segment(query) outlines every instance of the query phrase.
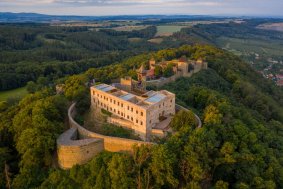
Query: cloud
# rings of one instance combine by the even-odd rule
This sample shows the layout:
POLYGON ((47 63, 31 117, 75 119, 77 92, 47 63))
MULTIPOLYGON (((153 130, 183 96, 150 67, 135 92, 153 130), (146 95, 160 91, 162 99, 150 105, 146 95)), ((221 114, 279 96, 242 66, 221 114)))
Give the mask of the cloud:
POLYGON ((136 5, 143 4, 152 5, 150 4, 157 5, 174 5, 178 4, 197 5, 205 5, 207 6, 219 4, 218 2, 212 1, 208 1, 198 0, 200 1, 192 0, 134 0, 136 1, 130 0, 55 0, 56 3, 63 3, 80 4, 99 5, 136 5))
POLYGON ((88 15, 102 15, 125 14, 206 14, 204 15, 212 14, 217 15, 221 14, 232 15, 283 15, 282 9, 283 7, 283 0, 134 0, 61 0, 0 0, 0 11, 25 12, 35 12, 49 14, 65 14, 88 15))
POLYGON ((60 5, 64 4, 71 5, 82 5, 95 6, 99 5, 100 6, 125 5, 156 5, 160 6, 173 5, 178 5, 205 6, 212 6, 219 5, 219 2, 212 1, 198 0, 199 1, 193 0, 134 0, 136 1, 130 0, 13 0, 15 1, 7 0, 0 0, 0 3, 3 3, 13 5, 24 5, 28 6, 33 5, 48 4, 46 5, 56 4, 60 5))

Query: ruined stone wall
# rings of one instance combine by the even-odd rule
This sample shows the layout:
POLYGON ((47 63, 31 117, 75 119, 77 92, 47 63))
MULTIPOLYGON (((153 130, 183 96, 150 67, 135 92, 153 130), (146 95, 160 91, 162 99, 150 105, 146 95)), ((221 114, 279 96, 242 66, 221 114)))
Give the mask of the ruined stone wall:
POLYGON ((176 81, 178 78, 182 77, 181 73, 177 73, 179 74, 176 74, 170 77, 166 78, 162 79, 164 80, 157 79, 159 80, 154 80, 146 81, 146 85, 149 86, 153 86, 160 87, 168 83, 176 81))
POLYGON ((170 77, 166 78, 162 80, 158 79, 159 80, 154 80, 146 81, 146 85, 149 86, 161 87, 166 84, 172 82, 176 81, 178 78, 183 77, 190 77, 194 74, 197 73, 203 69, 207 69, 208 65, 207 62, 200 62, 198 63, 194 63, 194 70, 187 72, 188 68, 188 64, 184 63, 179 63, 178 68, 180 68, 182 71, 177 72, 176 74, 170 77))

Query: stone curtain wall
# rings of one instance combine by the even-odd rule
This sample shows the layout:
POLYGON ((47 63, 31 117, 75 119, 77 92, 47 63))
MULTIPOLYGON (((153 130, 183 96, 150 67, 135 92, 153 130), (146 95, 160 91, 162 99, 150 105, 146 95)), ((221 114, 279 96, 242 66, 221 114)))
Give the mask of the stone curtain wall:
POLYGON ((78 133, 76 128, 70 128, 70 129, 63 133, 57 140, 57 144, 58 164, 59 166, 64 169, 71 168, 73 165, 78 164, 83 164, 87 162, 92 159, 95 155, 104 150, 103 141, 104 140, 91 138, 87 139, 79 139, 78 137, 78 133))
POLYGON ((73 118, 76 114, 75 103, 73 103, 70 107, 68 111, 68 115, 69 123, 71 128, 65 132, 57 139, 57 143, 58 163, 61 168, 66 169, 70 168, 77 164, 84 164, 90 160, 96 155, 104 150, 115 152, 133 152, 133 144, 138 146, 143 144, 152 145, 153 143, 122 138, 116 137, 112 137, 99 134, 90 131, 86 129, 77 123, 73 118))
MULTIPOLYGON (((197 128, 201 128, 202 127, 202 123, 201 120, 198 115, 194 114, 197 122, 198 124, 197 128)), ((176 106, 175 104, 176 110, 180 110, 191 111, 186 108, 180 105, 176 104, 176 106)))
MULTIPOLYGON (((73 118, 76 114, 75 103, 73 103, 70 107, 68 111, 68 115, 69 123, 71 128, 62 134, 57 140, 58 163, 61 168, 66 169, 70 168, 77 164, 83 164, 87 162, 92 159, 95 155, 104 150, 115 152, 133 152, 133 145, 138 145, 138 146, 143 144, 150 145, 155 144, 153 143, 147 142, 128 139, 116 137, 112 137, 99 134, 90 131, 86 129, 77 123, 73 118)), ((198 127, 203 126, 198 116, 195 115, 198 122, 198 127)), ((188 109, 176 104, 176 109, 183 109, 188 111, 188 109)), ((159 131, 154 131, 154 134, 162 136, 162 133, 159 131)))

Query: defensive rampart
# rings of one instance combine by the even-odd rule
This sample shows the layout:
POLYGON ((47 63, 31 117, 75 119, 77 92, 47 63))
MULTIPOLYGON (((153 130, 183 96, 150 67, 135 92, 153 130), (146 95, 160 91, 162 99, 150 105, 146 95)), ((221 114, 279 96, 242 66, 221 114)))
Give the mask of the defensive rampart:
MULTIPOLYGON (((196 127, 201 128, 202 127, 202 123, 201 120, 198 115, 194 114, 197 122, 198 124, 198 126, 196 127)), ((175 103, 176 110, 180 110, 191 111, 186 108, 180 105, 176 104, 175 103)))
POLYGON ((78 137, 78 133, 76 128, 70 128, 70 129, 63 133, 57 140, 57 141, 58 163, 60 167, 65 169, 67 168, 71 168, 73 165, 78 164, 83 164, 87 162, 104 149, 103 142, 103 140, 99 139, 92 138, 84 139, 79 139, 78 137))
POLYGON ((92 132, 86 129, 80 125, 73 119, 76 114, 75 103, 73 103, 70 107, 68 111, 68 115, 69 123, 71 128, 65 132, 58 138, 57 143, 58 163, 61 168, 66 169, 70 168, 76 164, 83 164, 87 162, 91 159, 97 154, 102 151, 105 150, 113 152, 132 152, 133 148, 131 148, 135 145, 140 146, 138 145, 145 144, 150 145, 154 143, 141 141, 122 138, 116 137, 107 136, 92 132))
MULTIPOLYGON (((76 114, 75 102, 70 107, 68 111, 68 115, 69 123, 71 128, 65 132, 57 139, 57 143, 58 163, 61 168, 66 169, 70 168, 77 164, 84 164, 90 160, 96 155, 102 151, 105 150, 113 152, 132 152, 133 148, 133 144, 138 146, 144 144, 151 145, 155 143, 146 142, 116 137, 107 136, 92 132, 86 129, 80 125, 73 119, 76 114)), ((198 127, 201 127, 202 125, 201 121, 197 115, 195 115, 198 122, 198 127)), ((154 133, 158 135, 163 136, 162 132, 154 129, 154 133)), ((176 109, 181 109, 188 110, 188 109, 176 104, 176 109)))

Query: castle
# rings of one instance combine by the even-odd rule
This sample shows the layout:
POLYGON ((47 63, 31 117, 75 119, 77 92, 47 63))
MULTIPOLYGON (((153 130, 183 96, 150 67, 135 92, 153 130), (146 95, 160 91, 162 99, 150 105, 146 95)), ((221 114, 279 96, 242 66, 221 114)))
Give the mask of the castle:
MULTIPOLYGON (((152 145, 153 143, 149 142, 151 136, 158 136, 163 137, 170 129, 169 125, 176 111, 181 110, 190 111, 175 103, 175 94, 169 92, 165 90, 157 91, 147 91, 146 86, 150 84, 158 86, 173 81, 180 76, 189 77, 194 73, 207 68, 207 63, 200 60, 196 61, 187 61, 184 57, 178 60, 164 61, 157 63, 153 60, 150 60, 150 69, 146 70, 143 66, 138 70, 138 82, 128 77, 121 79, 120 83, 113 83, 112 85, 100 84, 90 87, 91 99, 91 108, 94 114, 104 112, 108 113, 107 121, 111 123, 119 125, 134 130, 144 141, 108 136, 93 132, 88 130, 73 120, 77 113, 74 102, 68 109, 68 115, 69 123, 71 128, 63 133, 57 140, 58 165, 63 169, 67 169, 77 164, 84 164, 90 160, 99 153, 105 150, 113 152, 133 152, 133 145, 152 145), (160 66, 163 70, 168 69, 169 64, 173 75, 167 78, 163 78, 159 76, 155 75, 155 67, 160 66)), ((195 115, 199 127, 203 126, 200 119, 196 114, 195 115)))
POLYGON ((179 59, 175 59, 170 61, 166 61, 164 60, 160 62, 156 62, 153 58, 149 62, 149 68, 147 71, 144 66, 145 65, 141 65, 141 67, 137 70, 138 78, 139 81, 148 81, 155 80, 163 76, 162 75, 161 73, 157 74, 157 68, 159 67, 160 72, 163 72, 163 74, 166 70, 172 73, 167 77, 171 76, 176 78, 183 77, 188 77, 192 76, 192 74, 196 73, 203 69, 207 69, 207 62, 206 62, 201 59, 196 60, 198 61, 191 60, 187 60, 187 58, 186 57, 182 57, 179 59))
POLYGON ((107 111, 111 116, 108 117, 107 121, 114 124, 120 125, 135 131, 135 133, 139 135, 145 141, 149 140, 151 135, 154 134, 154 131, 158 130, 162 131, 168 127, 172 117, 175 113, 175 94, 165 90, 157 91, 144 91, 144 89, 139 87, 135 81, 130 78, 121 79, 121 83, 112 85, 102 84, 96 85, 91 87, 91 107, 96 111, 107 111))

